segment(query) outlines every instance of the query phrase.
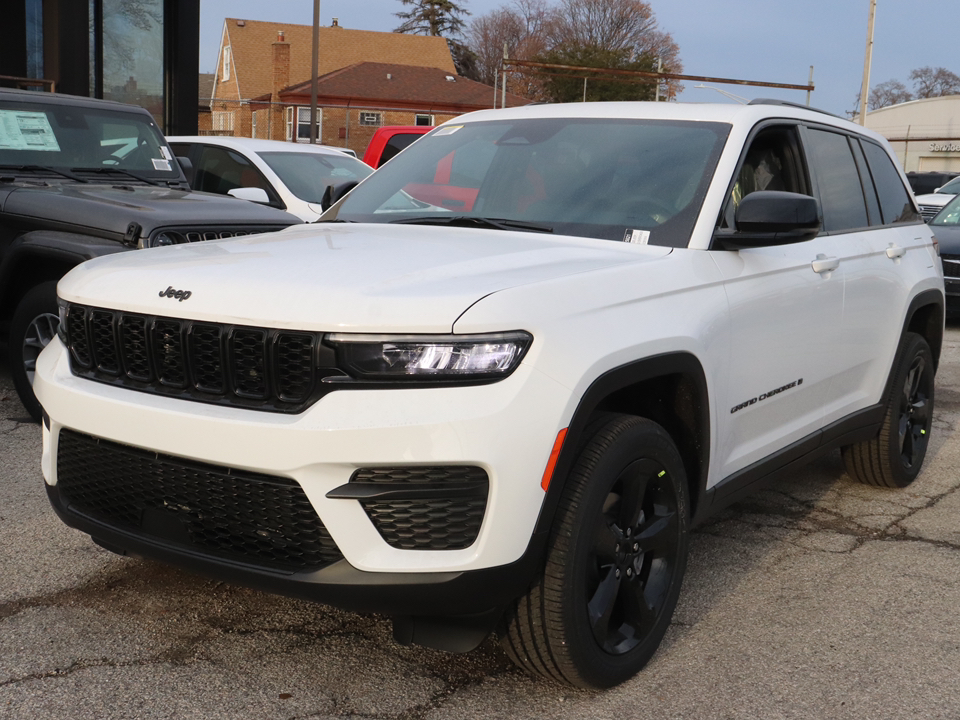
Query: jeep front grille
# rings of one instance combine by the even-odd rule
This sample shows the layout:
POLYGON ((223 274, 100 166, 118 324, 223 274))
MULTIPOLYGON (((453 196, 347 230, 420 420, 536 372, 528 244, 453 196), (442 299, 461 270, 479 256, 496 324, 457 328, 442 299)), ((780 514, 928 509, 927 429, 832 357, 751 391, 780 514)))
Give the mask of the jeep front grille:
POLYGON ((149 247, 189 243, 259 234, 278 231, 287 226, 278 224, 277 226, 243 226, 208 228, 188 228, 184 227, 164 228, 154 231, 144 244, 149 247))
POLYGON ((335 351, 322 344, 322 334, 193 321, 94 308, 70 303, 67 308, 66 333, 71 369, 76 375, 145 392, 210 403, 239 406, 268 411, 292 413, 300 412, 321 397, 329 388, 320 381, 325 377, 344 376, 336 367, 335 351))
POLYGON ((300 485, 293 479, 240 471, 146 451, 63 429, 59 434, 57 457, 57 485, 69 509, 110 528, 185 548, 204 555, 288 572, 317 569, 343 557, 300 485))

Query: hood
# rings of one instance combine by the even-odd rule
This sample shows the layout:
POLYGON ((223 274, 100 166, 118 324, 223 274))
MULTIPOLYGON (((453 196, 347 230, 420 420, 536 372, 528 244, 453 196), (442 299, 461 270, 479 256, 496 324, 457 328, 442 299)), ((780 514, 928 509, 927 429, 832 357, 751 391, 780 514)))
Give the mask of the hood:
POLYGON ((931 193, 917 196, 915 198, 918 204, 943 206, 956 196, 952 194, 942 193, 931 193))
POLYGON ((144 237, 159 227, 174 225, 194 227, 257 224, 279 225, 286 226, 301 221, 286 212, 226 196, 149 186, 86 184, 52 184, 44 186, 20 186, 6 196, 0 209, 4 214, 57 223, 67 222, 76 228, 93 228, 123 236, 131 222, 140 223, 144 237))
POLYGON ((322 331, 449 333, 455 321, 468 307, 485 296, 503 289, 619 265, 654 261, 671 253, 669 248, 530 233, 407 225, 322 224, 297 226, 278 233, 152 249, 95 259, 78 267, 61 280, 57 290, 64 299, 85 304, 142 313, 260 326, 322 331))

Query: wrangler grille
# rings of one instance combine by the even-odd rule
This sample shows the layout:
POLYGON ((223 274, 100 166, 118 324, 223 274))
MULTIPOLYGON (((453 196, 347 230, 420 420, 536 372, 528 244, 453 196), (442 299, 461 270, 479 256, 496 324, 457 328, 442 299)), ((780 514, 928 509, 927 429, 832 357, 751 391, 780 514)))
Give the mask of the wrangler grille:
POLYGON ((67 309, 66 336, 72 371, 80 376, 145 392, 217 404, 234 405, 275 412, 299 413, 324 394, 323 377, 344 376, 336 367, 335 352, 322 344, 322 334, 223 324, 217 324, 115 311, 70 304, 67 309))
POLYGON ((295 571, 320 568, 343 557, 299 484, 292 479, 239 471, 149 452, 71 431, 60 430, 57 457, 58 488, 69 509, 115 529, 174 544, 208 556, 258 565, 274 570, 295 571))

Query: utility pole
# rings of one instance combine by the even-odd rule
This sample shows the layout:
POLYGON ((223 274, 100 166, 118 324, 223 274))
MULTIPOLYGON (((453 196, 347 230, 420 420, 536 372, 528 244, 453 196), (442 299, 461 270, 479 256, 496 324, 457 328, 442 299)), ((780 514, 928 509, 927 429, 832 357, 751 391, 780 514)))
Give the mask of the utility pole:
POLYGON ((662 71, 662 58, 658 58, 658 62, 657 69, 658 76, 656 82, 655 102, 659 102, 660 98, 660 91, 661 79, 659 75, 662 71))
MULTIPOLYGON (((312 71, 311 94, 310 127, 310 144, 317 144, 317 122, 318 68, 319 34, 320 10, 320 0, 314 0, 313 32, 312 37, 312 71)), ((295 135, 297 133, 295 125, 295 135)))
POLYGON ((865 126, 865 118, 867 106, 874 37, 874 29, 876 9, 876 0, 870 0, 870 8, 868 21, 867 38, 864 71, 862 82, 859 115, 859 123, 865 126))

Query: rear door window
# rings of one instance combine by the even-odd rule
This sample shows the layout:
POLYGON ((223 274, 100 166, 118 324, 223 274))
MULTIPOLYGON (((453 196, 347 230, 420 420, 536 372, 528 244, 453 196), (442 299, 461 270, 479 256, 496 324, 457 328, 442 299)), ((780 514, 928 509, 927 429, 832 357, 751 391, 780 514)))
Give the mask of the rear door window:
POLYGON ((816 178, 823 215, 823 224, 825 232, 840 232, 868 227, 869 223, 861 180, 847 135, 808 127, 805 134, 807 154, 816 178))
POLYGON ((889 224, 907 222, 920 222, 921 220, 895 166, 887 153, 881 147, 870 141, 864 141, 862 144, 877 191, 884 224, 889 224))

